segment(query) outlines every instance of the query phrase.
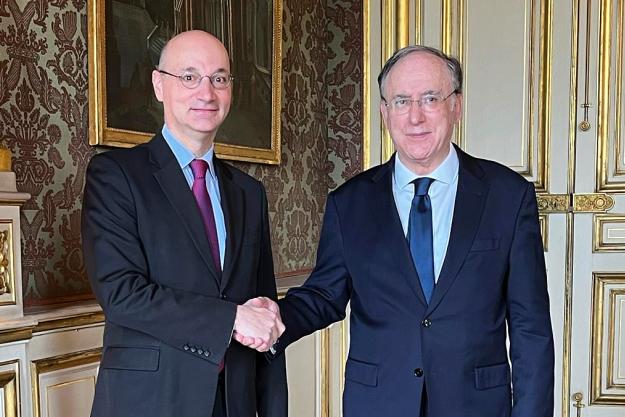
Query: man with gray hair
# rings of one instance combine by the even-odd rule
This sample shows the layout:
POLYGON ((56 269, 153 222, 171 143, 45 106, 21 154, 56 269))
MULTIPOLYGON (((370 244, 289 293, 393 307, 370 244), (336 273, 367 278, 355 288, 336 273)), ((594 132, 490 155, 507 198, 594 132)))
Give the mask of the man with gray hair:
MULTIPOLYGON (((275 358, 293 341, 344 318, 347 302, 351 302, 350 325, 350 348, 345 371, 344 416, 425 417, 553 417, 554 354, 545 266, 534 186, 509 168, 491 161, 474 158, 452 144, 453 128, 462 116, 462 71, 458 61, 435 49, 422 46, 410 46, 396 52, 385 65, 379 77, 382 117, 397 150, 388 162, 357 175, 329 195, 314 271, 302 287, 294 288, 278 303, 286 330, 271 350, 275 358)), ((269 307, 274 303, 262 297, 254 301, 255 305, 269 307)))

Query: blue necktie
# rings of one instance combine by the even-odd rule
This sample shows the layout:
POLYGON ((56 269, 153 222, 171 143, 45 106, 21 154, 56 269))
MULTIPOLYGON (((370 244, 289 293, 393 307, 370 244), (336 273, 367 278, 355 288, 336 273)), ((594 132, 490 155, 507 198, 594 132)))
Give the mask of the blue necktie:
POLYGON ((416 270, 418 274, 423 292, 428 303, 429 303, 434 287, 435 282, 434 275, 433 252, 433 235, 431 202, 428 193, 429 188, 434 180, 432 178, 422 177, 413 181, 415 188, 415 193, 412 202, 409 216, 408 235, 410 250, 416 270))

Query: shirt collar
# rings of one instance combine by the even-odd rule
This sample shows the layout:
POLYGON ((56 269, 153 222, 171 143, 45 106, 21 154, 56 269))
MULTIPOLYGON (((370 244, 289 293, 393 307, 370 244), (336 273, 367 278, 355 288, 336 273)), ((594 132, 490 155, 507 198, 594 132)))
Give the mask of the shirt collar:
POLYGON ((418 175, 409 170, 401 161, 399 157, 396 155, 395 160, 394 175, 397 186, 402 189, 408 186, 412 187, 411 182, 418 178, 426 176, 440 182, 447 184, 452 184, 458 175, 459 161, 454 145, 450 145, 450 150, 447 157, 445 159, 432 173, 425 175, 418 175))
POLYGON ((168 128, 166 124, 162 127, 162 134, 172 151, 181 168, 183 169, 188 166, 194 159, 200 159, 205 160, 208 164, 211 177, 216 178, 213 162, 214 148, 214 144, 203 156, 196 158, 194 154, 178 140, 168 128))

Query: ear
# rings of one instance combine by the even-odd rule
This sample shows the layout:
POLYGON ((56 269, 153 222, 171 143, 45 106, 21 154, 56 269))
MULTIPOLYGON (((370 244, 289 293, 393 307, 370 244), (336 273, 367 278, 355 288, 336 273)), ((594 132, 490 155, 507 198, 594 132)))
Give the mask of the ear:
POLYGON ((388 130, 388 125, 387 121, 388 115, 388 108, 384 102, 385 101, 381 101, 380 104, 380 111, 384 124, 384 125, 388 130))
POLYGON ((463 97, 462 93, 458 93, 455 98, 454 109, 454 116, 455 122, 459 122, 462 116, 463 106, 463 97))
POLYGON ((162 74, 157 71, 158 70, 153 70, 152 75, 152 82, 155 95, 158 101, 161 102, 163 101, 163 85, 162 87, 163 79, 162 74))

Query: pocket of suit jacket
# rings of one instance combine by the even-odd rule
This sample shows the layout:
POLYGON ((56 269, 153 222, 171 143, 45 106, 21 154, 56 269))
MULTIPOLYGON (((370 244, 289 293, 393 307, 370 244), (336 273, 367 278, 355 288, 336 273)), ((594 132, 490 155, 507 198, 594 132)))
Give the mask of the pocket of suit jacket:
POLYGON ((135 370, 140 371, 157 371, 159 366, 160 351, 157 347, 114 346, 105 348, 100 366, 103 369, 135 370))
POLYGON ((345 378, 348 380, 372 387, 376 387, 378 382, 378 369, 377 365, 364 362, 349 358, 346 360, 345 378))
POLYGON ((483 390, 503 385, 510 385, 511 379, 510 369, 508 363, 503 363, 494 365, 475 368, 475 387, 479 390, 483 390))

